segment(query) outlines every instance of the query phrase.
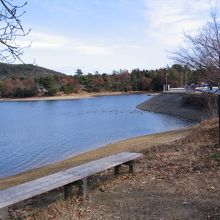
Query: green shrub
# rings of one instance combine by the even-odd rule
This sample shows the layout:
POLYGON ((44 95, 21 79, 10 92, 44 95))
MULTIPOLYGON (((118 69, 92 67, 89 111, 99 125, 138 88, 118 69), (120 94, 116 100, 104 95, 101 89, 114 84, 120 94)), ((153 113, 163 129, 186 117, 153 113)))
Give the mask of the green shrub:
POLYGON ((74 86, 70 83, 68 83, 64 88, 64 93, 67 94, 72 94, 74 91, 74 86))
POLYGON ((216 153, 212 153, 210 156, 211 159, 216 161, 220 161, 220 152, 214 152, 216 153))

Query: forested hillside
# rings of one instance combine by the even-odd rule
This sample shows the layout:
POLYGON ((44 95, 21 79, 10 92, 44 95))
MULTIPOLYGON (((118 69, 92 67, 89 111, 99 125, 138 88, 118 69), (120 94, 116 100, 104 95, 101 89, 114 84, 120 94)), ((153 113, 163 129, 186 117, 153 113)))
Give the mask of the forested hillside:
POLYGON ((203 70, 191 70, 180 65, 173 65, 172 67, 162 68, 154 70, 146 70, 134 69, 131 71, 126 70, 114 71, 111 73, 103 73, 101 74, 96 71, 94 74, 90 73, 84 73, 79 69, 72 75, 67 75, 51 70, 29 64, 23 64, 17 65, 0 63, 0 97, 20 97, 43 96, 48 96, 77 93, 83 90, 88 92, 117 91, 121 91, 125 92, 132 91, 161 91, 166 82, 172 86, 170 87, 178 87, 193 83, 200 83, 202 78, 205 78, 206 74, 203 70))
POLYGON ((9 78, 14 77, 19 77, 17 78, 24 77, 32 78, 39 77, 43 77, 49 75, 64 75, 64 74, 48 69, 34 65, 30 64, 12 64, 0 63, 0 80, 9 78))

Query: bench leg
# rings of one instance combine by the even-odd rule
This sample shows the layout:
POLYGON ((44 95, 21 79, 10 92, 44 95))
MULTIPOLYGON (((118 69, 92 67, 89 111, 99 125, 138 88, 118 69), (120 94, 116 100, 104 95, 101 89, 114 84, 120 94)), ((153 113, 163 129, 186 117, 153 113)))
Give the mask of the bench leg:
POLYGON ((128 165, 129 167, 129 172, 133 174, 134 173, 135 173, 136 168, 136 164, 134 160, 131 160, 131 161, 124 163, 124 165, 128 165))
POLYGON ((73 188, 74 186, 78 186, 79 190, 79 193, 83 195, 83 200, 85 200, 87 195, 87 178, 83 178, 82 180, 79 180, 75 182, 68 184, 64 186, 64 199, 66 199, 70 197, 73 192, 73 188))
POLYGON ((114 171, 115 175, 119 175, 120 170, 121 166, 122 165, 118 165, 114 167, 114 171))
POLYGON ((0 220, 8 220, 9 218, 8 207, 4 208, 1 208, 0 211, 0 220))
POLYGON ((64 186, 64 199, 66 199, 70 197, 72 193, 73 183, 71 183, 64 186))
POLYGON ((88 190, 87 187, 87 178, 83 178, 82 180, 79 180, 79 191, 82 195, 83 196, 83 200, 85 200, 87 195, 88 190))
POLYGON ((129 172, 133 174, 134 172, 135 174, 136 169, 136 165, 135 161, 131 160, 133 161, 129 161, 128 165, 129 167, 129 172))

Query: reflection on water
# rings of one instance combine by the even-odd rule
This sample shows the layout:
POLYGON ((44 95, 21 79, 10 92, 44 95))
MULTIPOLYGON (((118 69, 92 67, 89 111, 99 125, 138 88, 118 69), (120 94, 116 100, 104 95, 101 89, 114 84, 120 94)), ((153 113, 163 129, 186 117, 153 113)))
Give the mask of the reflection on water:
POLYGON ((161 114, 149 112, 142 112, 134 107, 150 97, 146 95, 125 95, 121 96, 110 96, 76 100, 50 101, 16 102, 0 102, 0 177, 6 176, 14 174, 50 163, 54 161, 61 160, 71 155, 73 155, 102 146, 106 144, 131 137, 154 133, 162 131, 174 129, 182 127, 188 124, 188 122, 172 117, 161 114))

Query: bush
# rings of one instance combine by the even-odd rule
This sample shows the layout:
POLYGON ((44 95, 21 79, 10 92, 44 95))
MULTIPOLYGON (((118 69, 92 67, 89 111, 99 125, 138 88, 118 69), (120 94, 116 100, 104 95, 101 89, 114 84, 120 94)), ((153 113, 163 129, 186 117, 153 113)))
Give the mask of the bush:
POLYGON ((220 161, 220 152, 216 152, 216 153, 211 154, 210 158, 213 160, 218 161, 220 161))
POLYGON ((56 87, 52 87, 50 88, 49 88, 47 93, 49 96, 53 96, 56 95, 56 94, 58 91, 56 87))
POLYGON ((24 97, 31 97, 36 95, 36 90, 31 90, 24 88, 25 89, 19 88, 18 88, 13 92, 12 96, 15 97, 23 98, 24 97))
POLYGON ((63 88, 65 89, 63 89, 65 94, 72 94, 74 91, 74 86, 70 83, 69 83, 63 88))

